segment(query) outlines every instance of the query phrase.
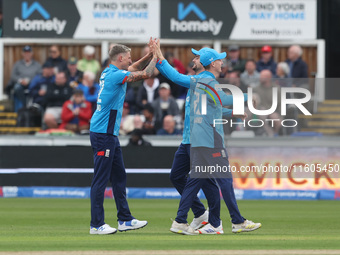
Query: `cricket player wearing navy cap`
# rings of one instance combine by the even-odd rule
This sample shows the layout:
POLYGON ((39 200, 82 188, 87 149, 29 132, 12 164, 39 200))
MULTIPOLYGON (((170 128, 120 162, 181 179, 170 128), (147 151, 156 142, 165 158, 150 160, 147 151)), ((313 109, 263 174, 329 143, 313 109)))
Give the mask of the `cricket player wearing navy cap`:
POLYGON ((126 198, 126 174, 120 145, 118 137, 124 101, 126 92, 127 82, 133 82, 138 80, 150 78, 152 76, 157 60, 154 47, 157 47, 156 42, 150 39, 149 45, 151 49, 150 53, 132 65, 130 52, 130 48, 118 44, 111 48, 109 55, 111 63, 102 73, 100 79, 100 89, 97 101, 97 108, 91 120, 90 129, 90 137, 94 158, 94 174, 91 186, 91 213, 90 234, 115 234, 117 230, 104 223, 104 210, 103 206, 104 198, 104 194, 108 181, 111 182, 114 197, 117 209, 118 227, 118 231, 125 231, 142 228, 147 225, 147 221, 139 221, 132 216, 126 198), (149 60, 150 61, 147 67, 142 71, 136 71, 143 69, 149 60))

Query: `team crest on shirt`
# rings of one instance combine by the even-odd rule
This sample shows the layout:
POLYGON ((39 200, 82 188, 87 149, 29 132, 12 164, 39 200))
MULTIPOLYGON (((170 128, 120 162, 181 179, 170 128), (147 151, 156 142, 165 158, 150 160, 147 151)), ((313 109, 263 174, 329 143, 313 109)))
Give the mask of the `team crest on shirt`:
POLYGON ((225 150, 223 150, 221 151, 222 157, 226 157, 226 153, 225 150))
POLYGON ((125 74, 129 71, 124 70, 121 72, 125 74))

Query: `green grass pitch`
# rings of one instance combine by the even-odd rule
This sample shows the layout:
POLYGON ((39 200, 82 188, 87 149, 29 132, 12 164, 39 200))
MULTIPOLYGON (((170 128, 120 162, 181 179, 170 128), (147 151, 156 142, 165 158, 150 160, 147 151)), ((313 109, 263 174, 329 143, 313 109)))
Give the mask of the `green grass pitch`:
MULTIPOLYGON (((340 201, 238 201, 241 212, 245 217, 262 223, 262 228, 256 231, 248 233, 232 234, 230 219, 225 204, 222 204, 221 216, 225 234, 209 236, 205 235, 193 236, 185 236, 174 234, 169 231, 171 224, 170 218, 175 218, 179 200, 129 200, 130 208, 136 218, 150 221, 147 227, 139 230, 124 232, 106 236, 89 235, 90 203, 89 199, 41 199, 1 198, 0 203, 0 251, 32 251, 103 250, 204 250, 243 249, 340 249, 340 201)), ((117 228, 115 205, 113 199, 105 199, 106 223, 117 228)), ((190 212, 188 221, 192 220, 193 216, 190 212)))

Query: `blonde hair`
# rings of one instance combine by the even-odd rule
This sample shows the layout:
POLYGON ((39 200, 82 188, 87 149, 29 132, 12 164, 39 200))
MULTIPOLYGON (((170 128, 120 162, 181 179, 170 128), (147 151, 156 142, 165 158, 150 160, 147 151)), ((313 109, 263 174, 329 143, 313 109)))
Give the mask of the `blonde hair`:
POLYGON ((109 57, 111 61, 115 61, 116 60, 118 55, 122 53, 126 53, 131 51, 132 50, 128 47, 124 45, 118 44, 117 44, 111 48, 109 52, 109 57))

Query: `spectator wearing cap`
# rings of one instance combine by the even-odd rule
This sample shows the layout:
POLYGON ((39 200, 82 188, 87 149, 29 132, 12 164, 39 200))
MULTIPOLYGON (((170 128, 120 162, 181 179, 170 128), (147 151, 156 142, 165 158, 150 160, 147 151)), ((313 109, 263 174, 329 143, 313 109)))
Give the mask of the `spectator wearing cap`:
POLYGON ((32 48, 28 45, 23 47, 21 55, 22 55, 22 59, 16 62, 13 67, 10 79, 10 83, 6 89, 10 95, 13 88, 14 102, 15 110, 16 112, 21 108, 26 106, 26 102, 29 91, 29 85, 31 81, 35 76, 41 72, 41 66, 38 62, 33 59, 33 52, 32 48))
POLYGON ((38 105, 43 108, 45 107, 43 99, 49 86, 50 86, 54 83, 55 79, 54 73, 54 69, 51 63, 49 62, 45 62, 42 68, 42 73, 35 76, 32 80, 29 86, 29 94, 32 99, 32 103, 38 105))
POLYGON ((82 90, 76 89, 73 94, 71 98, 63 104, 62 108, 61 117, 62 122, 59 128, 69 130, 74 132, 79 133, 84 130, 89 130, 89 123, 92 115, 91 104, 85 100, 84 94, 82 90))
POLYGON ((164 117, 168 115, 175 116, 179 115, 179 109, 175 99, 170 95, 170 85, 167 83, 161 83, 159 87, 159 98, 156 99, 152 104, 153 107, 155 112, 155 125, 156 129, 159 129, 162 125, 164 117))
POLYGON ((246 87, 251 87, 253 88, 259 86, 260 81, 259 83, 260 76, 259 72, 256 69, 256 62, 253 60, 251 59, 246 61, 245 71, 240 75, 241 81, 246 87))
POLYGON ((49 49, 49 57, 46 61, 47 63, 51 63, 54 68, 54 73, 63 72, 67 71, 67 61, 61 57, 61 53, 60 48, 58 45, 52 45, 49 49))
POLYGON ((142 110, 146 104, 150 104, 159 97, 159 91, 158 93, 160 83, 159 79, 154 77, 150 77, 150 78, 144 80, 142 86, 139 86, 137 94, 136 102, 137 106, 140 110, 142 110))
POLYGON ((272 47, 268 45, 266 45, 261 48, 261 58, 256 64, 257 71, 260 73, 263 70, 269 70, 273 73, 271 74, 274 75, 276 74, 276 70, 277 64, 274 60, 272 56, 272 47))
POLYGON ((143 113, 145 120, 142 127, 143 133, 144 134, 150 134, 148 135, 156 134, 155 123, 154 110, 151 104, 147 104, 144 106, 143 113))
POLYGON ((125 135, 129 134, 135 129, 134 124, 134 115, 129 115, 130 111, 130 107, 128 103, 124 101, 123 108, 121 123, 119 133, 121 135, 125 135))
POLYGON ((95 82, 95 74, 90 71, 85 71, 83 75, 82 84, 79 85, 79 89, 83 90, 85 97, 86 100, 91 103, 92 109, 93 113, 94 112, 96 108, 96 104, 100 88, 99 84, 95 82))
POLYGON ((89 45, 88 45, 83 48, 83 59, 79 60, 77 66, 78 69, 83 72, 87 71, 91 71, 92 72, 96 75, 100 70, 101 68, 100 64, 95 58, 95 49, 93 46, 89 45))
POLYGON ((146 146, 148 147, 153 146, 149 142, 144 140, 142 136, 143 135, 143 131, 140 129, 135 129, 131 134, 131 139, 130 137, 129 142, 127 146, 146 146))
POLYGON ((78 62, 77 58, 72 56, 72 57, 69 58, 67 68, 68 68, 67 73, 69 83, 72 88, 77 88, 78 84, 82 82, 83 72, 77 69, 77 62, 78 62))
POLYGON ((181 131, 176 129, 175 126, 175 121, 173 117, 174 116, 168 115, 164 117, 163 124, 163 128, 158 130, 157 133, 157 135, 181 135, 182 133, 181 131))
POLYGON ((73 89, 69 85, 67 81, 67 77, 65 72, 60 72, 56 74, 55 82, 52 85, 48 87, 45 95, 43 99, 44 103, 46 106, 46 110, 44 116, 44 121, 48 129, 49 128, 58 128, 58 124, 61 123, 61 119, 62 107, 65 101, 69 100, 73 93, 73 89))
POLYGON ((245 68, 246 60, 241 59, 240 56, 240 49, 238 45, 230 45, 228 48, 229 53, 228 51, 229 59, 227 60, 228 70, 229 72, 233 72, 235 71, 240 73, 244 72, 245 68))
POLYGON ((292 78, 308 78, 308 67, 306 63, 302 60, 302 52, 303 54, 302 48, 298 45, 293 45, 289 47, 287 55, 288 57, 286 61, 290 69, 289 77, 292 78))

